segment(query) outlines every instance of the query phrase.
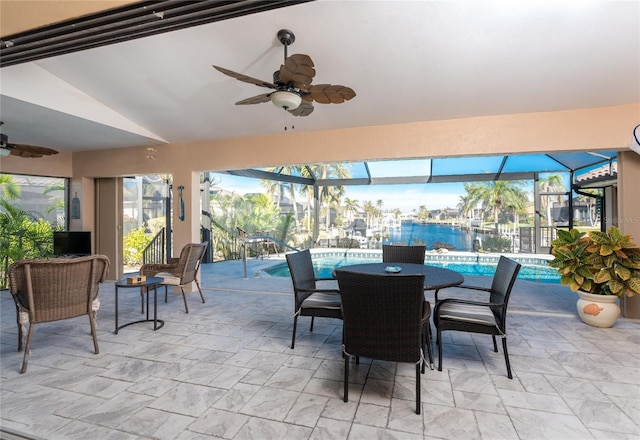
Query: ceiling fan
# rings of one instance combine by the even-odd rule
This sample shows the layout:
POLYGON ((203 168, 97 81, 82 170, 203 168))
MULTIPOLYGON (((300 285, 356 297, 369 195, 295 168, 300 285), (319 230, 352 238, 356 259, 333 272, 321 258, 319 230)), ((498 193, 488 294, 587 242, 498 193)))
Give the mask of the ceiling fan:
MULTIPOLYGON (((11 155, 26 158, 39 158, 45 156, 58 154, 58 151, 44 147, 21 144, 13 144, 9 143, 8 137, 5 133, 0 133, 0 157, 11 155)), ((4 124, 0 121, 0 126, 4 124)))
POLYGON ((291 31, 284 29, 277 32, 277 37, 284 47, 284 61, 279 70, 273 73, 273 83, 254 78, 214 65, 215 69, 224 74, 241 81, 267 88, 274 89, 274 91, 244 99, 235 103, 238 105, 257 104, 271 101, 276 106, 282 108, 295 116, 307 116, 312 113, 314 109, 312 102, 327 104, 331 103, 338 104, 351 99, 357 95, 351 88, 340 85, 322 84, 312 85, 311 83, 315 75, 314 63, 308 55, 300 54, 287 55, 287 49, 295 40, 295 35, 291 31))

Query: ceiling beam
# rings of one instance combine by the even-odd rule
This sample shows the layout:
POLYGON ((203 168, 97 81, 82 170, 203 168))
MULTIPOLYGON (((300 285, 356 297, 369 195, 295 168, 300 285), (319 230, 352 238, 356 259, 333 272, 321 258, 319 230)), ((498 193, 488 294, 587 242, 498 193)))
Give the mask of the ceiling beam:
POLYGON ((0 67, 12 65, 79 51, 181 29, 308 2, 313 0, 275 0, 267 1, 245 0, 226 1, 218 0, 162 0, 158 1, 143 1, 72 19, 4 37, 0 41, 0 67))

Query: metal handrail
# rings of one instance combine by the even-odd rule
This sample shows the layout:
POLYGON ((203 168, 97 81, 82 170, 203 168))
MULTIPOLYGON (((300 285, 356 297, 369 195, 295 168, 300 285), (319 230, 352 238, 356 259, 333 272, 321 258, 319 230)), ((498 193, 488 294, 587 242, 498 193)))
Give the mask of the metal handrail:
POLYGON ((145 247, 142 253, 143 260, 143 264, 161 264, 166 263, 165 252, 165 243, 166 239, 165 228, 163 227, 152 239, 150 243, 145 247))
POLYGON ((298 252, 300 250, 274 237, 266 235, 252 235, 242 239, 242 255, 244 271, 244 279, 248 278, 247 273, 246 245, 248 241, 259 240, 272 241, 282 247, 298 252))

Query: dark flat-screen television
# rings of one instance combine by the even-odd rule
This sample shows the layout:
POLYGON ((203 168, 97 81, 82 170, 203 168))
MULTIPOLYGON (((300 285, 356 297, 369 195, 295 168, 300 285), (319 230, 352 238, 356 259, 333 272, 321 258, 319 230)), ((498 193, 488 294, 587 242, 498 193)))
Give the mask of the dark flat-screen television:
POLYGON ((53 236, 53 241, 54 255, 59 256, 78 256, 91 255, 92 251, 91 231, 54 231, 53 236))

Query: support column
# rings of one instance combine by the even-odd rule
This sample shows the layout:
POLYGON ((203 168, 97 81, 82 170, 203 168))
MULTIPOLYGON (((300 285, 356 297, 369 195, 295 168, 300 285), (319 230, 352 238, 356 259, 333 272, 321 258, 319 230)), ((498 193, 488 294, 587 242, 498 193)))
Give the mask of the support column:
MULTIPOLYGON (((632 151, 618 152, 617 178, 618 182, 618 203, 617 222, 613 221, 624 234, 629 234, 637 245, 640 245, 640 203, 638 203, 638 188, 640 188, 640 155, 632 151)), ((635 296, 622 298, 621 303, 623 316, 630 318, 640 318, 640 294, 635 296)))

